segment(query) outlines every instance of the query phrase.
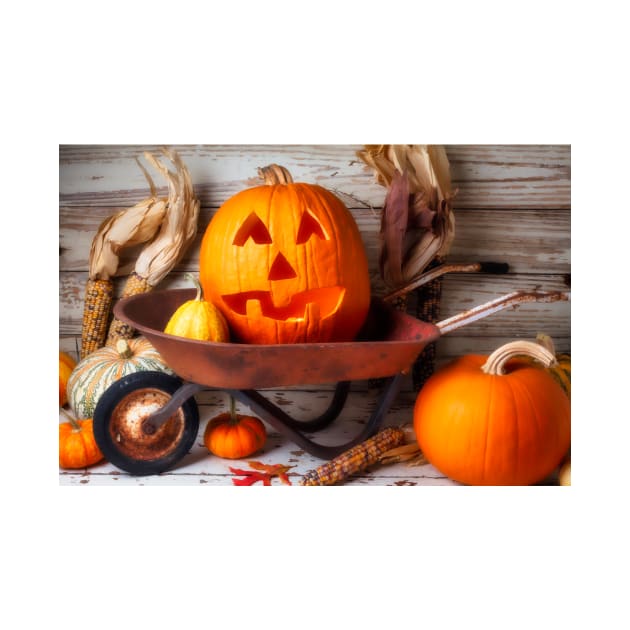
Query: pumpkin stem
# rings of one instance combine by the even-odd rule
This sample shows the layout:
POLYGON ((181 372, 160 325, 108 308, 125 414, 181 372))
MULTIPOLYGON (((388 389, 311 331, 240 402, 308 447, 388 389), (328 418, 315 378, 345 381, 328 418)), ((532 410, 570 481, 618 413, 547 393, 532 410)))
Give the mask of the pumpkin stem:
POLYGON ((518 340, 504 345, 493 352, 481 368, 484 373, 494 375, 501 375, 505 374, 504 366, 507 361, 519 355, 525 355, 539 361, 546 367, 550 367, 556 364, 556 359, 554 354, 548 349, 539 343, 523 340, 518 340))
POLYGON ((202 301, 202 289, 199 280, 192 273, 188 272, 184 276, 189 279, 194 285, 197 290, 197 293, 195 299, 197 301, 202 301))
POLYGON ((230 404, 229 408, 230 418, 229 422, 231 426, 237 425, 239 421, 236 412, 236 401, 234 396, 230 395, 230 404))
POLYGON ((286 184, 293 183, 293 179, 288 170, 284 167, 274 164, 272 164, 264 167, 258 168, 258 174, 260 178, 264 179, 264 183, 267 185, 286 184))
POLYGON ((81 427, 74 416, 68 412, 63 408, 60 408, 60 410, 63 414, 68 420, 72 427, 72 431, 75 433, 82 431, 81 427))
POLYGON ((556 355, 555 345, 552 338, 548 335, 544 333, 538 333, 536 337, 536 342, 538 343, 547 349, 552 353, 556 355))
POLYGON ((131 358, 133 356, 133 352, 128 344, 126 339, 122 338, 117 340, 115 347, 120 356, 120 358, 125 359, 131 358))

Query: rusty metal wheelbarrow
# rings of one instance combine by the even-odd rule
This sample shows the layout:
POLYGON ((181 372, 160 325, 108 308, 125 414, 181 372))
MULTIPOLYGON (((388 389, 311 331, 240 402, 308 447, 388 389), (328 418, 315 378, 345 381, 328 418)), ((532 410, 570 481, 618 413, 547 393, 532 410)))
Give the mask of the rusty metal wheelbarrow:
POLYGON ((156 474, 174 467, 191 449, 199 429, 199 415, 194 395, 205 389, 224 391, 248 407, 263 420, 307 452, 319 458, 330 459, 371 436, 377 431, 401 387, 403 378, 426 345, 438 339, 441 335, 501 310, 528 302, 547 302, 571 299, 568 292, 514 292, 433 325, 396 310, 379 299, 372 300, 367 320, 357 340, 352 342, 267 345, 205 342, 177 337, 162 332, 171 314, 184 302, 194 298, 195 289, 174 289, 141 294, 120 300, 114 308, 114 316, 134 327, 153 344, 176 376, 158 372, 137 372, 124 377, 112 384, 101 397, 95 410, 93 423, 95 439, 106 459, 119 468, 136 475, 156 474), (385 377, 384 384, 372 414, 361 431, 351 441, 338 445, 321 445, 307 436, 328 426, 339 416, 346 402, 351 382, 385 377), (269 388, 333 383, 335 387, 328 408, 319 416, 305 421, 291 417, 257 390, 269 388))

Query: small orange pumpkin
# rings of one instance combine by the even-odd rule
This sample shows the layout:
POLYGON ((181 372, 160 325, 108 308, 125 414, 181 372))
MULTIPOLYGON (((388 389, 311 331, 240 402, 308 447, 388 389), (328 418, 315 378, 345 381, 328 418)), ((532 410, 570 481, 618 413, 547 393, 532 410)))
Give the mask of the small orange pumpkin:
POLYGON ((68 354, 62 351, 59 351, 59 406, 62 407, 68 402, 67 393, 67 382, 77 362, 68 354))
POLYGON ((339 198, 321 186, 294 182, 287 170, 275 164, 259 170, 266 184, 241 191, 226 201, 214 215, 206 230, 201 244, 199 267, 204 296, 222 311, 234 336, 245 342, 261 344, 343 341, 353 340, 367 317, 370 300, 370 283, 367 258, 359 229, 351 213, 339 198))
POLYGON ((234 397, 230 397, 230 411, 219 415, 208 421, 204 433, 204 444, 209 451, 219 457, 229 459, 239 459, 247 457, 262 449, 266 441, 266 431, 263 422, 258 418, 240 414, 236 414, 234 397))
POLYGON ((548 371, 525 360, 513 360, 515 356, 523 354, 536 358, 547 367, 555 360, 554 355, 536 342, 517 341, 502 346, 488 357, 475 355, 461 357, 435 373, 420 390, 414 408, 414 427, 419 447, 429 462, 449 478, 470 485, 529 485, 542 480, 558 467, 570 447, 571 436, 570 401, 560 385, 548 371))
POLYGON ((85 468, 101 461, 104 457, 96 443, 93 432, 93 419, 77 419, 69 413, 62 409, 62 413, 66 416, 68 422, 59 423, 59 467, 66 469, 76 469, 85 468))

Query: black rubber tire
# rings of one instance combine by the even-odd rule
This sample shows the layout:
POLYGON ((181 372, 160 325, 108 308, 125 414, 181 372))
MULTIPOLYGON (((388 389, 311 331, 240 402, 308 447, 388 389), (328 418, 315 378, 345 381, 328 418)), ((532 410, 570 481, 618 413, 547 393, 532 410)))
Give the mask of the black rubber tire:
POLYGON ((143 390, 157 390, 171 397, 182 385, 182 379, 159 371, 142 371, 127 375, 115 382, 104 392, 96 406, 93 419, 94 437, 106 460, 118 468, 134 475, 145 475, 158 474, 174 467, 191 449, 197 436, 199 428, 199 416, 197 404, 193 396, 187 399, 179 408, 182 412, 184 425, 181 434, 166 455, 152 459, 137 459, 120 450, 111 433, 110 424, 117 406, 126 398, 143 390))

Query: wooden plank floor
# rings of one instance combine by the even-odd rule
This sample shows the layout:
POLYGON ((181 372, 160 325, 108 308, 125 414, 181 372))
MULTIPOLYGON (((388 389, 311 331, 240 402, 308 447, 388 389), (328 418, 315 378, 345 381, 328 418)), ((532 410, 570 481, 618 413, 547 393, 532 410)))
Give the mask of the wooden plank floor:
MULTIPOLYGON (((78 471, 60 471, 60 485, 232 485, 232 474, 228 467, 247 468, 247 460, 254 460, 269 464, 283 464, 292 466, 288 478, 297 486, 302 475, 326 461, 309 454, 267 425, 268 435, 267 443, 262 451, 244 460, 226 460, 212 455, 203 444, 203 432, 208 419, 226 410, 228 397, 220 392, 202 392, 197 395, 200 417, 200 429, 193 448, 172 470, 159 475, 141 476, 131 475, 106 462, 78 471)), ((307 435, 313 440, 323 444, 345 444, 360 431, 370 414, 378 395, 378 390, 359 385, 351 391, 346 405, 339 418, 323 431, 307 435)), ((428 464, 419 466, 401 463, 384 466, 375 466, 367 472, 348 479, 344 485, 457 485, 428 464)), ((331 391, 278 390, 262 392, 291 417, 306 419, 324 411, 331 396, 331 391)), ((412 391, 402 391, 384 418, 383 426, 409 426, 412 422, 411 411, 414 395, 412 391)), ((239 403, 236 411, 246 414, 249 409, 239 403)), ((272 485, 281 484, 275 478, 272 485)))
MULTIPOLYGON (((200 426, 197 438, 190 452, 171 470, 158 475, 136 476, 125 472, 106 462, 78 471, 60 470, 59 485, 89 485, 146 486, 201 485, 220 486, 233 485, 230 467, 248 469, 247 460, 259 461, 267 464, 280 464, 292 466, 288 477, 293 485, 298 485, 302 475, 327 461, 311 455, 266 424, 268 436, 264 449, 244 460, 228 460, 216 457, 208 451, 203 443, 203 432, 209 419, 226 410, 228 402, 227 396, 221 392, 203 391, 196 396, 200 417, 200 426)), ((410 463, 406 462, 375 466, 344 481, 344 486, 455 486, 460 485, 446 477, 423 459, 410 463)), ((321 444, 345 444, 360 432, 375 405, 379 392, 378 388, 368 387, 365 382, 352 386, 344 411, 330 426, 320 432, 308 434, 309 438, 321 444)), ((290 416, 305 420, 325 411, 333 391, 291 389, 287 390, 263 390, 263 394, 290 416)), ((415 394, 411 389, 404 389, 399 394, 385 416, 381 427, 394 426, 403 427, 412 436, 412 412, 415 394)), ((249 413, 248 407, 237 402, 237 413, 249 413)), ((553 484, 557 481, 553 475, 542 484, 553 484)), ((278 479, 274 479, 271 485, 282 485, 278 479)))

